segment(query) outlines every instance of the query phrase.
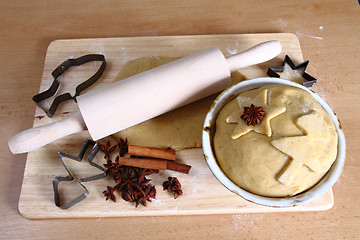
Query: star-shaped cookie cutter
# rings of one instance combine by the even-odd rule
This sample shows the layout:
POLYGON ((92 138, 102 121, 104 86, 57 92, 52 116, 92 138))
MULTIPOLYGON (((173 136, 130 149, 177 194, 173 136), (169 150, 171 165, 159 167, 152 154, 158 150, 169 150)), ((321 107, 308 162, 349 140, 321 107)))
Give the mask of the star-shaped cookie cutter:
POLYGON ((54 80, 52 84, 49 89, 34 96, 33 97, 33 101, 46 113, 48 117, 52 117, 60 103, 69 100, 74 99, 76 102, 76 97, 79 96, 82 91, 89 87, 97 81, 102 75, 106 67, 106 63, 105 56, 100 54, 88 54, 75 59, 68 59, 58 66, 52 73, 54 80), (100 67, 96 73, 91 77, 87 80, 78 85, 75 90, 75 95, 73 96, 69 93, 65 93, 60 95, 55 98, 49 108, 43 105, 43 101, 48 98, 54 96, 58 90, 60 86, 59 77, 71 67, 75 66, 79 66, 83 64, 92 61, 101 61, 102 63, 100 67))
POLYGON ((89 192, 87 188, 81 183, 88 182, 104 178, 107 176, 107 172, 104 168, 97 164, 92 161, 100 148, 96 142, 89 139, 87 139, 84 143, 77 157, 63 152, 58 152, 58 156, 61 162, 68 174, 69 175, 64 177, 62 176, 58 176, 53 179, 53 185, 55 205, 60 208, 64 210, 69 208, 73 206, 83 200, 89 196, 89 192), (88 149, 88 148, 92 148, 87 158, 88 163, 92 166, 102 171, 102 173, 89 177, 76 179, 77 181, 84 190, 82 194, 75 198, 65 203, 61 204, 59 189, 60 182, 65 181, 71 181, 76 180, 72 174, 64 163, 63 158, 68 158, 82 163, 84 156, 88 149))
POLYGON ((281 78, 279 77, 281 76, 277 73, 279 72, 283 72, 286 63, 287 64, 291 67, 292 70, 297 70, 298 68, 301 72, 302 70, 302 76, 306 81, 303 82, 302 85, 309 88, 315 85, 317 81, 317 79, 310 75, 305 72, 306 69, 309 62, 310 61, 306 61, 296 65, 294 63, 288 55, 286 55, 284 60, 283 62, 283 66, 272 66, 268 68, 267 75, 271 77, 281 78))

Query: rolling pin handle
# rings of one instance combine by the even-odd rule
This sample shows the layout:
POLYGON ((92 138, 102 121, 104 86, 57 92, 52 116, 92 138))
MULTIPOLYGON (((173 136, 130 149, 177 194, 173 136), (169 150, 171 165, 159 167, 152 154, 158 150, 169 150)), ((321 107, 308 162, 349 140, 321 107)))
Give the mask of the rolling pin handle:
POLYGON ((280 42, 276 40, 272 40, 274 41, 270 41, 264 42, 253 47, 247 50, 242 52, 226 58, 227 61, 229 66, 230 72, 233 72, 242 68, 253 65, 268 61, 272 59, 281 53, 282 49, 280 42))
POLYGON ((56 122, 41 126, 25 130, 15 135, 8 140, 8 144, 10 149, 12 153, 16 154, 28 152, 36 149, 62 137, 78 132, 80 132, 87 129, 81 114, 79 112, 56 122))

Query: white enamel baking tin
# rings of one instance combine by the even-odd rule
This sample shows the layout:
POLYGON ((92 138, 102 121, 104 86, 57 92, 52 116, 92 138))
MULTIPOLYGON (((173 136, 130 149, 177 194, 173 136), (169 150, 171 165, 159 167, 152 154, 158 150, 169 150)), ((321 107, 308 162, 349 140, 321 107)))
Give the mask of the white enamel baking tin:
POLYGON ((309 202, 325 194, 337 181, 341 173, 345 160, 345 153, 346 146, 344 134, 342 130, 340 122, 328 104, 319 96, 300 84, 277 78, 257 78, 255 79, 243 81, 223 91, 216 99, 207 114, 205 120, 202 135, 203 152, 208 165, 215 176, 224 186, 234 193, 251 202, 267 206, 276 207, 291 207, 309 202), (323 178, 312 188, 300 194, 290 197, 265 197, 254 194, 239 187, 228 178, 223 172, 217 163, 212 147, 213 125, 219 112, 226 103, 241 92, 252 89, 258 88, 267 85, 287 85, 296 87, 304 90, 310 93, 322 106, 331 117, 335 125, 338 136, 338 152, 336 160, 323 178))

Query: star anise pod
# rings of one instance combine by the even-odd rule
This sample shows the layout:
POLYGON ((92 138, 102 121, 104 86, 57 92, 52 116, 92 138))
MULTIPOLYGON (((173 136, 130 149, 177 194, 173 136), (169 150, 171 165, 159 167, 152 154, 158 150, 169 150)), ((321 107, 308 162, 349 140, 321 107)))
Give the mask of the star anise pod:
POLYGON ((116 196, 114 194, 115 188, 113 188, 109 186, 107 186, 107 190, 103 191, 104 196, 106 196, 106 200, 110 199, 115 202, 116 202, 116 196))
POLYGON ((117 191, 121 192, 121 194, 124 200, 129 201, 135 201, 139 196, 144 195, 144 193, 141 187, 136 181, 137 180, 124 178, 120 180, 122 181, 118 181, 118 183, 116 186, 117 191))
POLYGON ((110 158, 109 154, 117 148, 117 145, 113 145, 113 146, 110 145, 110 141, 106 141, 108 142, 104 145, 100 143, 97 144, 100 146, 101 151, 103 151, 105 155, 104 157, 105 159, 109 159, 110 158))
POLYGON ((241 119, 245 120, 247 125, 253 125, 260 124, 262 120, 265 116, 266 115, 265 111, 263 111, 262 107, 255 107, 252 103, 250 107, 244 107, 244 112, 242 116, 241 114, 241 119))
POLYGON ((151 198, 155 199, 156 197, 156 190, 155 186, 151 186, 151 188, 149 192, 147 194, 148 197, 151 198))
POLYGON ((168 177, 168 181, 163 182, 163 190, 168 190, 170 192, 174 192, 174 197, 175 199, 184 193, 182 192, 181 188, 181 185, 177 178, 175 177, 168 177))
POLYGON ((121 173, 119 172, 114 172, 116 173, 112 174, 113 179, 116 183, 117 185, 120 181, 121 183, 121 173))
POLYGON ((147 201, 151 202, 151 199, 149 198, 155 198, 156 192, 156 190, 154 186, 150 185, 145 185, 144 187, 143 185, 143 190, 144 194, 136 199, 136 203, 135 207, 138 207, 139 204, 141 204, 146 207, 147 203, 147 201))
POLYGON ((156 170, 141 168, 133 168, 135 175, 135 176, 138 180, 138 182, 142 185, 144 185, 151 181, 150 179, 146 179, 146 176, 150 175, 154 173, 158 173, 159 171, 160 170, 156 170))
POLYGON ((107 168, 107 173, 113 176, 118 172, 119 172, 120 168, 120 165, 117 163, 112 162, 110 158, 107 158, 107 163, 102 165, 107 168))
POLYGON ((121 194, 122 198, 126 201, 130 201, 130 202, 134 201, 134 200, 130 194, 128 194, 130 193, 126 191, 122 191, 121 194))
POLYGON ((128 144, 127 144, 128 142, 126 137, 125 140, 124 140, 120 138, 119 141, 118 145, 119 151, 119 155, 122 156, 126 153, 127 153, 128 149, 128 144))
POLYGON ((128 166, 124 166, 124 170, 125 168, 124 172, 126 173, 126 177, 129 178, 131 178, 133 175, 133 171, 134 167, 128 166))

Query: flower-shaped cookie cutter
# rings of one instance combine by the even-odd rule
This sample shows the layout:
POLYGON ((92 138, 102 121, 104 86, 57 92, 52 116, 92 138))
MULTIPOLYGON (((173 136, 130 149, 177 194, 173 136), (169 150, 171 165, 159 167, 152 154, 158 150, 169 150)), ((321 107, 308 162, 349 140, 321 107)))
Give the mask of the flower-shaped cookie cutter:
MULTIPOLYGON (((283 72, 285 65, 286 64, 290 66, 292 70, 300 70, 302 73, 302 77, 306 80, 301 84, 304 86, 309 88, 310 87, 314 86, 317 81, 317 79, 310 75, 305 72, 306 69, 309 62, 310 61, 306 61, 296 65, 294 63, 288 55, 286 55, 284 60, 283 62, 283 66, 272 66, 268 68, 267 75, 271 77, 281 78, 280 77, 279 72, 283 72)), ((292 79, 287 79, 290 80, 292 79)))
POLYGON ((106 63, 105 56, 100 54, 88 54, 75 59, 68 59, 58 66, 52 73, 54 80, 52 84, 49 89, 34 96, 33 97, 33 101, 46 113, 48 117, 52 117, 61 102, 73 99, 76 101, 76 97, 84 90, 89 87, 97 81, 102 75, 106 67, 106 63), (60 84, 58 78, 72 66, 79 66, 83 64, 92 61, 101 61, 102 63, 100 67, 96 73, 91 77, 87 80, 78 85, 75 90, 75 95, 73 96, 69 93, 65 93, 58 96, 54 99, 50 107, 45 106, 43 103, 44 100, 51 97, 55 95, 59 88, 60 84))
POLYGON ((87 139, 84 143, 77 157, 63 152, 58 152, 58 156, 61 162, 68 174, 69 175, 64 177, 62 176, 58 176, 53 179, 53 185, 55 205, 60 208, 64 210, 69 208, 73 206, 83 200, 89 196, 89 192, 87 188, 81 183, 93 181, 107 177, 107 172, 104 168, 97 164, 92 161, 100 148, 96 142, 89 139, 87 139), (92 148, 87 158, 87 162, 92 166, 102 171, 102 173, 95 175, 89 177, 76 179, 77 181, 84 190, 82 194, 71 200, 67 202, 62 204, 60 199, 61 197, 59 191, 59 186, 60 182, 65 181, 71 181, 76 180, 72 174, 64 163, 63 158, 68 158, 82 163, 84 156, 88 149, 88 148, 92 148))

